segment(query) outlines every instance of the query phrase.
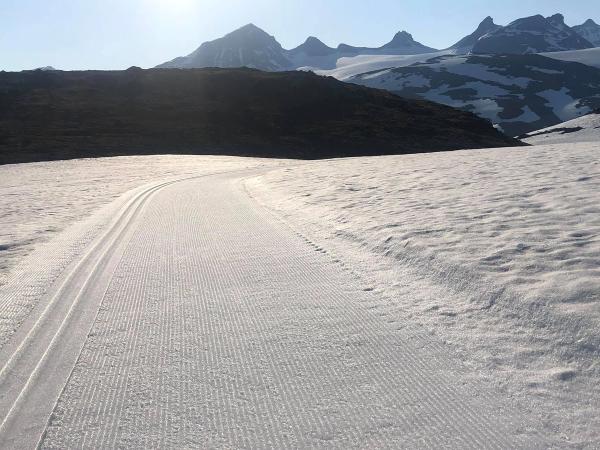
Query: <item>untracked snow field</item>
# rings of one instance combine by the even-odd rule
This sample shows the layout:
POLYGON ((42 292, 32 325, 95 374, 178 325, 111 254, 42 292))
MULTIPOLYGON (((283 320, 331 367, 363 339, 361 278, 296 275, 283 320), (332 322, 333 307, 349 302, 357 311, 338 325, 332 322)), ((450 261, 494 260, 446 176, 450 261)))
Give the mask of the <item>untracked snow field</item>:
POLYGON ((376 157, 314 162, 278 170, 246 182, 247 190, 255 199, 326 251, 351 265, 359 277, 365 277, 382 299, 380 310, 395 315, 406 323, 417 324, 459 353, 475 379, 485 379, 516 401, 522 410, 543 419, 546 434, 559 437, 567 448, 600 448, 600 145, 587 143, 511 149, 479 150, 420 155, 376 157))

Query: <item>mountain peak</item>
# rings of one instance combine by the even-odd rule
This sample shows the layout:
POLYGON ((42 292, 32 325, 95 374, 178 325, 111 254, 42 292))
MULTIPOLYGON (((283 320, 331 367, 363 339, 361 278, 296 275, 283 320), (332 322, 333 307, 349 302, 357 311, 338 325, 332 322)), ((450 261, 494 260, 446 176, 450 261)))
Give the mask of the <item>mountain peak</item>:
POLYGON ((476 30, 471 34, 465 37, 456 43, 450 48, 455 50, 459 53, 466 53, 470 52, 472 48, 479 39, 489 33, 501 28, 499 25, 495 24, 491 16, 487 16, 478 26, 476 30))
POLYGON ((260 34, 269 35, 265 31, 260 28, 252 23, 243 26, 226 35, 227 36, 229 36, 239 34, 260 34))
POLYGON ((305 45, 309 45, 314 46, 312 45, 327 46, 321 40, 314 36, 309 36, 304 43, 305 45))
POLYGON ((594 47, 591 43, 578 34, 575 30, 566 25, 562 14, 556 14, 546 18, 541 15, 536 15, 515 20, 505 27, 499 27, 496 31, 487 34, 478 39, 472 50, 475 54, 519 54, 549 52, 584 49, 594 47))
POLYGON ((559 13, 558 13, 549 17, 549 19, 555 21, 564 22, 564 15, 559 13))
POLYGON ((564 15, 558 13, 548 17, 548 21, 555 25, 562 27, 562 26, 566 26, 565 21, 564 15))
POLYGON ((593 19, 589 19, 582 24, 574 26, 572 29, 595 46, 600 48, 600 27, 593 19))
POLYGON ((376 50, 383 52, 393 52, 393 54, 402 54, 402 52, 410 52, 407 54, 426 53, 431 52, 436 50, 430 47, 425 46, 419 42, 415 41, 410 33, 403 30, 396 33, 391 41, 376 50))
POLYGON ((548 19, 540 14, 536 15, 530 16, 518 19, 510 23, 507 27, 522 28, 533 26, 536 27, 546 27, 548 23, 548 19))
POLYGON ((479 37, 490 32, 495 30, 495 29, 499 28, 499 25, 495 24, 493 19, 491 16, 487 16, 479 25, 476 30, 475 33, 479 37))
POLYGON ((255 25, 250 23, 218 39, 204 43, 190 55, 178 58, 158 66, 162 68, 195 68, 210 67, 231 68, 246 67, 270 71, 288 70, 293 66, 284 53, 283 49, 276 39, 255 25))
POLYGON ((400 43, 404 45, 408 42, 414 42, 413 36, 409 33, 403 30, 398 32, 394 35, 394 36, 390 44, 395 43, 400 43))
POLYGON ((292 55, 303 53, 309 56, 325 56, 334 53, 335 49, 329 47, 316 37, 312 36, 309 36, 304 43, 297 47, 289 51, 292 55))

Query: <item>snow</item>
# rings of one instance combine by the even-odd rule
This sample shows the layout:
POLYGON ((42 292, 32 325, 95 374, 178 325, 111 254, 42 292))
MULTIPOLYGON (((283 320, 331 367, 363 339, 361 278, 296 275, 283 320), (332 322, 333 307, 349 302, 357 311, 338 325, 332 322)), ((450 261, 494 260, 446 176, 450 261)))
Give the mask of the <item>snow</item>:
MULTIPOLYGON (((494 123, 501 121, 498 116, 503 110, 494 99, 484 98, 466 101, 452 98, 449 93, 452 89, 449 85, 445 84, 435 89, 431 89, 422 95, 428 100, 457 108, 463 108, 469 106, 473 107, 477 114, 478 115, 489 120, 494 123)), ((477 83, 468 83, 474 85, 470 88, 480 88, 485 85, 478 86, 477 83)), ((491 92, 496 87, 494 86, 489 86, 491 92)))
POLYGON ((345 81, 354 76, 384 69, 392 68, 405 67, 417 63, 422 63, 437 57, 450 54, 452 52, 444 51, 412 55, 361 55, 353 57, 345 57, 338 59, 336 68, 331 70, 316 70, 315 72, 321 75, 327 76, 331 76, 340 80, 345 81))
POLYGON ((491 68, 482 64, 475 64, 467 63, 467 57, 456 57, 443 60, 439 63, 427 67, 435 68, 459 75, 467 76, 481 80, 493 82, 507 86, 511 86, 515 85, 525 89, 532 80, 524 77, 515 77, 497 72, 502 69, 491 68))
POLYGON ((81 221, 103 206, 113 201, 126 192, 154 180, 183 175, 191 175, 208 173, 263 164, 259 159, 243 158, 193 156, 140 156, 90 159, 0 166, 0 287, 6 282, 15 266, 27 255, 75 222, 81 221))
POLYGON ((429 87, 431 83, 429 79, 419 74, 400 74, 392 72, 391 69, 381 71, 367 74, 360 76, 361 84, 370 87, 381 89, 386 89, 391 91, 404 89, 405 88, 416 88, 429 87))
POLYGON ((578 62, 579 63, 595 67, 600 68, 600 47, 587 49, 556 52, 542 53, 542 55, 551 58, 564 61, 578 62))
POLYGON ((477 97, 494 97, 498 96, 509 95, 510 93, 508 90, 500 88, 494 85, 487 84, 480 81, 473 82, 468 82, 461 86, 461 89, 472 89, 477 91, 477 97))
POLYGON ((345 263, 353 273, 366 278, 385 303, 402 312, 404 320, 419 325, 461 353, 475 378, 480 376, 504 391, 525 411, 543 416, 548 436, 559 436, 567 448, 598 448, 600 444, 600 366, 598 362, 600 343, 600 173, 600 144, 571 144, 567 145, 467 151, 420 155, 393 156, 313 162, 272 172, 247 183, 248 191, 296 230, 345 263))
POLYGON ((534 66, 525 66, 526 68, 531 70, 534 71, 547 74, 553 74, 560 75, 564 74, 564 71, 548 69, 538 67, 534 66))
POLYGON ((595 143, 600 142, 600 114, 590 114, 547 128, 529 133, 527 137, 521 140, 530 144, 535 145, 588 142, 595 143))
MULTIPOLYGON (((600 325, 600 144, 557 145, 293 163, 239 158, 190 156, 153 156, 109 158, 0 166, 0 268, 5 284, 0 288, 4 294, 14 280, 27 274, 38 277, 49 260, 60 269, 89 242, 121 203, 144 184, 161 180, 260 166, 273 169, 271 173, 248 181, 246 187, 251 195, 321 249, 341 261, 351 274, 365 283, 387 310, 394 310, 398 328, 409 322, 449 347, 469 370, 467 381, 487 383, 503 393, 525 414, 543 420, 546 434, 573 448, 598 448, 600 444, 600 337, 597 331, 600 325), (55 261, 53 249, 70 241, 72 246, 55 261)), ((3 316, 0 329, 17 325, 23 317, 3 316)), ((21 300, 28 306, 41 291, 37 287, 21 300)))
POLYGON ((555 115, 564 121, 570 120, 586 113, 591 112, 590 108, 586 106, 580 106, 580 99, 575 99, 569 95, 570 91, 564 87, 559 90, 555 90, 549 89, 536 94, 544 99, 548 102, 546 104, 552 108, 555 115))

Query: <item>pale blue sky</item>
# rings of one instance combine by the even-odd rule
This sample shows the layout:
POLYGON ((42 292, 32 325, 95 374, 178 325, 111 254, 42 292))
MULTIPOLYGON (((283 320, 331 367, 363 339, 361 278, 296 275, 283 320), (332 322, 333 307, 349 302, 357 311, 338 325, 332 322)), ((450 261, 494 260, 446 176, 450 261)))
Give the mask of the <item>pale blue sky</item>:
POLYGON ((540 13, 546 15, 562 12, 570 25, 578 24, 591 17, 600 23, 600 0, 454 0, 182 0, 0 0, 0 70, 20 70, 49 65, 62 69, 122 69, 133 65, 149 67, 192 51, 204 41, 211 40, 245 24, 252 22, 274 35, 286 49, 301 43, 308 35, 315 35, 333 47, 341 42, 356 45, 377 46, 389 41, 398 30, 407 30, 421 43, 438 48, 447 47, 473 30, 485 16, 491 15, 497 23, 505 24, 519 17, 540 13))

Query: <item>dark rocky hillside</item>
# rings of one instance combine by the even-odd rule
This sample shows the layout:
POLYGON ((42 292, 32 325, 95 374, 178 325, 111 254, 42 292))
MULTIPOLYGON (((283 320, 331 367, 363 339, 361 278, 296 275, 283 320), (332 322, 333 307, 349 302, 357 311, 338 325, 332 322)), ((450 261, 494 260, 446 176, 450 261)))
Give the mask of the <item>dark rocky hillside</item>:
POLYGON ((388 92, 345 83, 304 72, 269 73, 246 69, 143 70, 134 68, 118 72, 53 72, 35 71, 15 73, 0 72, 0 163, 9 163, 97 156, 161 153, 218 154, 310 159, 364 155, 393 154, 521 145, 494 129, 490 123, 467 112, 421 100, 407 100, 388 92))

